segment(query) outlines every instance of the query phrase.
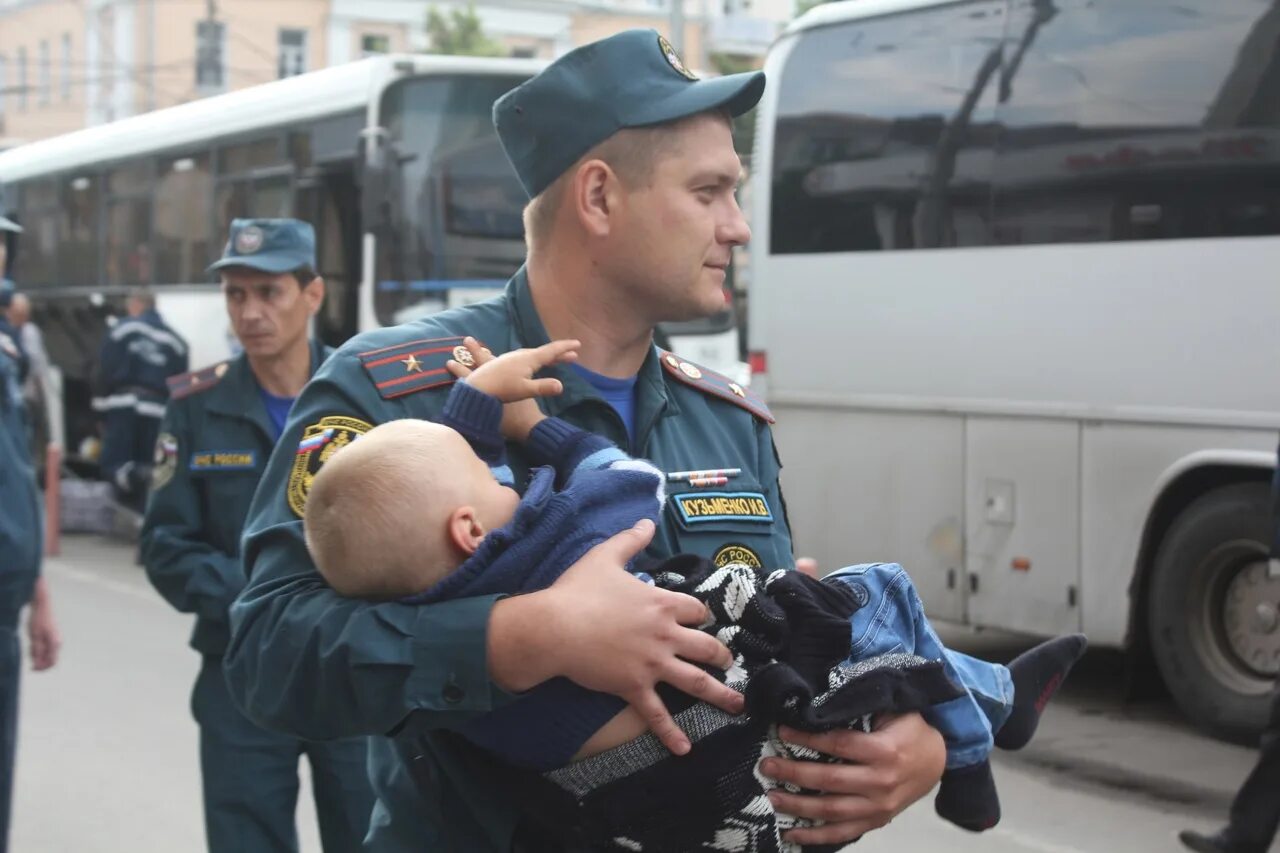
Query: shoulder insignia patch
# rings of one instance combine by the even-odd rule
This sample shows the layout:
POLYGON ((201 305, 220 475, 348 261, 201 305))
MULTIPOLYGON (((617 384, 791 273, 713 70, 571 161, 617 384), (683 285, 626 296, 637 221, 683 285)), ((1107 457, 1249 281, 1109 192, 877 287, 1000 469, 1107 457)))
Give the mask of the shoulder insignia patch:
POLYGON ((682 383, 693 387, 707 394, 720 398, 745 409, 761 420, 771 424, 776 422, 767 406, 759 395, 718 373, 697 365, 670 352, 660 349, 659 354, 662 365, 667 374, 682 383))
POLYGON ((308 425, 303 432, 286 487, 286 497, 289 506, 299 518, 304 517, 306 504, 312 482, 322 466, 335 453, 373 428, 368 422, 348 416, 325 416, 315 423, 308 425))
POLYGON ((451 358, 465 364, 470 364, 471 355, 462 345, 464 337, 458 337, 418 340, 363 353, 358 356, 382 398, 391 399, 424 390, 450 385, 456 380, 445 366, 451 358))
POLYGON ((166 381, 171 399, 177 400, 208 389, 217 384, 225 375, 229 368, 229 361, 224 361, 202 369, 169 377, 166 381))

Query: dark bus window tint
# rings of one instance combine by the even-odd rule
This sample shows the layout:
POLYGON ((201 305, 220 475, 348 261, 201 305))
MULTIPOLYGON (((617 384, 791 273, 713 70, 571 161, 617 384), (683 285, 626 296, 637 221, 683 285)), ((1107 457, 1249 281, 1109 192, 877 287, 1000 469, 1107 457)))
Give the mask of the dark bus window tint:
POLYGON ((155 218, 156 282, 170 284, 205 281, 204 269, 210 258, 209 215, 212 203, 212 181, 208 156, 204 154, 170 159, 161 163, 155 198, 155 218))
POLYGON ((790 53, 781 76, 773 155, 770 249, 773 253, 841 252, 980 245, 988 242, 991 157, 995 142, 994 108, 1005 3, 985 0, 832 25, 802 33, 790 53))
POLYGON ((498 143, 491 120, 492 103, 524 78, 468 76, 423 78, 402 83, 389 89, 382 103, 383 121, 395 146, 391 196, 392 222, 379 235, 374 307, 380 323, 397 323, 442 308, 503 285, 523 261, 525 250, 520 217, 526 198, 498 143))
POLYGON ((361 131, 365 125, 365 116, 363 112, 354 112, 316 122, 311 128, 310 141, 310 152, 313 162, 318 164, 336 160, 352 160, 356 155, 361 131))
POLYGON ((267 168, 283 164, 279 141, 275 136, 224 147, 217 152, 217 170, 219 175, 228 175, 241 174, 257 168, 267 168))
POLYGON ((108 178, 108 191, 114 195, 124 195, 144 193, 151 191, 151 162, 147 160, 141 160, 119 166, 110 172, 108 178))
POLYGON ((1006 47, 1007 78, 996 113, 1003 129, 995 164, 994 242, 1022 244, 1280 234, 1280 151, 1273 137, 1280 120, 1280 5, 1246 0, 1182 0, 1176 3, 1151 0, 1057 0, 1054 4, 1019 0, 1013 3, 1006 47))
POLYGON ((150 284, 152 280, 152 262, 150 253, 149 236, 151 221, 151 202, 149 198, 115 199, 108 202, 106 213, 105 277, 109 284, 120 285, 150 284))
POLYGON ((251 216, 259 218, 279 218, 292 216, 292 181, 288 174, 256 179, 253 183, 253 199, 251 207, 251 216))
POLYGON ((57 186, 51 181, 34 181, 20 186, 18 193, 19 222, 25 230, 18 236, 18 249, 11 274, 21 287, 51 286, 57 284, 58 222, 57 186))
POLYGON ((226 241, 232 219, 251 216, 250 207, 251 189, 248 181, 223 181, 218 184, 215 193, 214 235, 211 249, 214 256, 219 256, 226 241))
POLYGON ((98 178, 90 176, 77 176, 62 181, 62 206, 61 243, 58 251, 59 277, 64 284, 75 286, 91 286, 101 282, 101 267, 98 255, 99 245, 100 194, 98 178))

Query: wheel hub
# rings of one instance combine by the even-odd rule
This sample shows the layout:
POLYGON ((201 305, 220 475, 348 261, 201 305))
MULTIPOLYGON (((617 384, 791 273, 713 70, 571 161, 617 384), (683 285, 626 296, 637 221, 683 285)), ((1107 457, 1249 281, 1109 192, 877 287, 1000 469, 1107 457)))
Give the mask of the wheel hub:
POLYGON ((1280 578, 1270 577, 1266 560, 1257 560, 1243 566, 1229 583, 1225 591, 1222 615, 1227 642, 1232 653, 1250 669, 1264 676, 1274 676, 1280 672, 1280 578))

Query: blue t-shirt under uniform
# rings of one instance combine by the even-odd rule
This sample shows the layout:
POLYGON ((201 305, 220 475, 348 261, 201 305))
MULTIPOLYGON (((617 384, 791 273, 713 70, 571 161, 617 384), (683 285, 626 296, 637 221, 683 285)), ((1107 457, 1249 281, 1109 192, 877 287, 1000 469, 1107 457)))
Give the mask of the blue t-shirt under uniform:
POLYGON ((634 442, 635 432, 635 404, 637 380, 636 376, 620 379, 609 377, 593 372, 575 363, 570 366, 590 384, 619 415, 624 423, 630 444, 634 442))
POLYGON ((259 389, 261 397, 274 429, 273 439, 278 440, 283 432, 289 412, 296 398, 292 397, 279 397, 268 392, 260 387, 259 389))

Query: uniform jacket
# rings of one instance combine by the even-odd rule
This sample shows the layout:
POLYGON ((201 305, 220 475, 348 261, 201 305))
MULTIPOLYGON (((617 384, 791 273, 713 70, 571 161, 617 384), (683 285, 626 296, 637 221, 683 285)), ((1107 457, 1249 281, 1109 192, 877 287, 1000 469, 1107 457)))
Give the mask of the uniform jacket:
MULTIPOLYGON (((497 595, 415 606, 398 603, 371 604, 341 598, 323 582, 306 550, 300 516, 309 479, 320 462, 315 451, 299 452, 301 440, 360 432, 395 418, 439 419, 452 380, 443 365, 462 335, 473 335, 497 353, 549 342, 521 269, 500 298, 353 338, 321 368, 298 400, 254 502, 246 530, 245 563, 251 580, 232 609, 233 634, 226 661, 229 684, 241 705, 258 723, 308 739, 370 734, 394 735, 397 741, 371 740, 371 770, 380 802, 374 812, 371 849, 383 851, 510 851, 517 817, 512 802, 494 794, 503 783, 497 770, 463 754, 458 736, 439 731, 512 701, 487 675, 486 624, 497 595), (418 795, 397 747, 425 764, 427 774, 440 780, 435 798, 418 795)), ((682 552, 788 567, 793 565, 790 536, 778 484, 779 468, 766 410, 744 390, 654 348, 638 376, 634 443, 616 412, 577 374, 563 366, 549 371, 564 383, 564 394, 542 401, 547 413, 601 435, 668 472, 728 468, 742 471, 723 487, 694 488, 687 482, 669 483, 669 503, 650 551, 655 558, 682 552)), ((507 448, 518 486, 525 481, 530 463, 519 446, 507 448)))
MULTIPOLYGON (((95 408, 100 411, 122 408, 133 408, 166 398, 166 378, 188 371, 188 349, 184 340, 173 330, 165 324, 158 313, 151 309, 136 317, 125 318, 107 331, 100 352, 98 368, 99 397, 95 402, 95 408)), ((138 408, 140 414, 149 413, 138 408)))
MULTIPOLYGON (((253 495, 274 447, 273 428, 246 356, 241 355, 227 362, 174 379, 174 397, 166 407, 156 448, 153 486, 147 506, 142 536, 142 555, 150 581, 172 606, 197 616, 191 645, 204 655, 222 655, 229 639, 228 609, 246 581, 240 558, 240 538, 253 495)), ((332 351, 317 342, 312 342, 312 372, 332 351)))
POLYGON ((0 575, 4 576, 1 586, 8 590, 18 588, 16 594, 25 602, 39 572, 43 543, 41 506, 28 446, 25 413, 21 391, 22 357, 14 338, 0 330, 0 575))

